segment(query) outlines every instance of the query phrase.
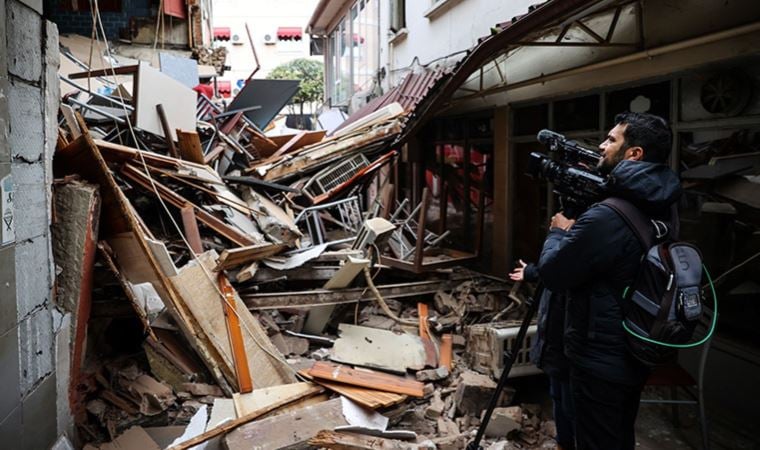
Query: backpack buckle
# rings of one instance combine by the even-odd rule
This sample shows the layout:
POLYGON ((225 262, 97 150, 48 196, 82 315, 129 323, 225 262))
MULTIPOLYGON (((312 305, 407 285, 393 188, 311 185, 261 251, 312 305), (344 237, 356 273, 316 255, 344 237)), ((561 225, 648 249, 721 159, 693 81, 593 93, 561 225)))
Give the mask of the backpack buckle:
POLYGON ((656 234, 656 239, 661 239, 668 235, 669 230, 668 226, 663 222, 658 220, 651 220, 651 221, 655 228, 656 234))

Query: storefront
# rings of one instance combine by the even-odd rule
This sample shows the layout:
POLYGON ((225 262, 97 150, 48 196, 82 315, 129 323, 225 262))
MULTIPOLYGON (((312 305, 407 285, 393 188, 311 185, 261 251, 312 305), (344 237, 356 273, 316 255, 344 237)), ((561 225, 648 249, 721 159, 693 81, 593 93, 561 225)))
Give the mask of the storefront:
POLYGON ((548 1, 534 11, 507 24, 476 47, 461 61, 450 80, 420 104, 405 137, 410 148, 422 154, 409 160, 418 163, 414 183, 434 188, 447 178, 461 185, 447 188, 459 195, 439 192, 439 204, 454 203, 454 209, 464 214, 454 224, 450 213, 446 222, 449 229, 472 230, 469 210, 477 210, 477 203, 460 192, 484 193, 490 222, 484 240, 489 251, 491 273, 504 276, 517 259, 536 260, 551 215, 557 210, 557 199, 546 184, 525 176, 529 152, 543 149, 536 139, 536 132, 546 127, 595 148, 614 124, 615 114, 625 111, 651 112, 669 120, 675 134, 670 165, 682 175, 685 192, 680 202, 683 239, 698 243, 717 282, 721 305, 719 326, 707 368, 708 405, 751 418, 753 405, 745 399, 760 394, 750 381, 760 370, 760 334, 758 330, 760 289, 756 281, 760 275, 760 132, 760 4, 748 1, 730 2, 699 0, 682 0, 673 2, 590 2, 558 12, 558 2, 548 1), (486 152, 469 142, 467 133, 455 134, 480 118, 487 118, 489 135, 477 135, 475 143, 489 147, 486 152), (531 28, 542 9, 545 17, 554 14, 550 22, 531 28), (474 176, 483 160, 477 155, 488 155, 484 177, 474 176), (730 395, 720 389, 730 384, 730 395))

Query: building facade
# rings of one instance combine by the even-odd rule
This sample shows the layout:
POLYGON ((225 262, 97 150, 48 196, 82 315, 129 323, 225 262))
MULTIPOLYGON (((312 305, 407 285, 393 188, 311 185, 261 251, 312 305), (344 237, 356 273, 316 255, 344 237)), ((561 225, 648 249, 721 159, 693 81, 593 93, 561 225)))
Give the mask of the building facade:
POLYGON ((214 0, 214 47, 223 46, 227 48, 227 60, 226 65, 230 68, 218 79, 221 95, 231 97, 237 94, 255 69, 254 78, 266 78, 270 71, 279 65, 298 58, 310 58, 321 60, 320 56, 310 57, 311 40, 305 29, 309 18, 318 0, 292 0, 284 2, 273 2, 262 0, 214 0))

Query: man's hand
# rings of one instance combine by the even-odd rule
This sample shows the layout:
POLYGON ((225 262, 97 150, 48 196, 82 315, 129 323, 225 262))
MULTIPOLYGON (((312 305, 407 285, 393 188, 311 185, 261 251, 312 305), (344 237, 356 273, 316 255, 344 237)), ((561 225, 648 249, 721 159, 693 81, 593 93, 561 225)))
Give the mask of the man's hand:
POLYGON ((524 261, 520 259, 519 262, 520 266, 515 268, 509 275, 509 278, 514 281, 523 281, 524 279, 524 270, 527 265, 524 261))
POLYGON ((575 220, 569 219, 562 214, 562 212, 559 212, 552 217, 550 224, 550 228, 559 228, 566 231, 570 229, 575 222, 575 220))

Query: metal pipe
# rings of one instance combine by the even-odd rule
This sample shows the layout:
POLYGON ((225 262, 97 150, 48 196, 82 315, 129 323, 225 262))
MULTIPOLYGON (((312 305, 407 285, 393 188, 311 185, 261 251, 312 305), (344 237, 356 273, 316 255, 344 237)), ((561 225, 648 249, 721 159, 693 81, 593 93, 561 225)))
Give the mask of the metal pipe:
POLYGON ((59 79, 64 82, 74 87, 95 97, 97 97, 112 103, 118 106, 125 108, 131 112, 134 112, 134 107, 131 106, 109 97, 90 90, 82 86, 80 86, 71 80, 64 76, 59 74, 59 79))
POLYGON ((108 118, 113 120, 120 124, 124 124, 127 122, 123 119, 108 113, 99 110, 88 104, 73 98, 69 98, 68 101, 73 103, 81 107, 108 118))
POLYGON ((760 31, 760 22, 756 22, 727 30, 721 31, 663 46, 583 66, 564 70, 526 80, 478 93, 457 98, 456 102, 474 98, 482 97, 500 92, 504 92, 537 84, 541 84, 570 76, 577 75, 599 70, 618 65, 656 57, 677 51, 689 49, 697 46, 704 45, 754 32, 760 31))

